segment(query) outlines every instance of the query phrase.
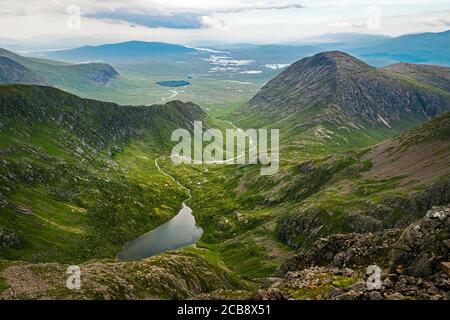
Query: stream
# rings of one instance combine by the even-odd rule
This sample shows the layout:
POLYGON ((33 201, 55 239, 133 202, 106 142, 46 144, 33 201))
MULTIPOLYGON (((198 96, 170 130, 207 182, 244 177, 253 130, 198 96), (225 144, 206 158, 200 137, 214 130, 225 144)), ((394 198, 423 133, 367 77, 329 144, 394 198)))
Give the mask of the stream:
POLYGON ((203 234, 203 229, 196 225, 196 220, 192 213, 192 209, 185 203, 192 198, 191 191, 171 175, 163 171, 160 167, 158 161, 165 157, 160 157, 155 160, 155 165, 158 171, 174 180, 182 189, 186 190, 189 196, 182 204, 181 208, 177 215, 167 222, 139 237, 125 245, 116 258, 122 261, 129 261, 138 260, 153 256, 167 251, 185 247, 195 243, 200 239, 203 234))
MULTIPOLYGON (((167 156, 161 156, 155 160, 155 165, 160 173, 172 179, 179 187, 187 192, 188 198, 183 201, 181 208, 177 215, 167 222, 126 244, 118 254, 117 258, 122 261, 133 261, 143 259, 160 254, 167 251, 182 248, 194 244, 200 239, 203 234, 203 229, 197 225, 191 208, 185 204, 192 198, 190 189, 183 185, 174 177, 161 169, 158 161, 167 156)), ((242 154, 238 155, 234 158, 221 161, 217 161, 211 162, 217 164, 223 164, 233 160, 233 161, 245 155, 245 150, 242 154)), ((251 149, 256 148, 254 141, 249 136, 249 142, 251 149)), ((241 129, 237 129, 235 125, 228 121, 224 121, 230 124, 241 133, 247 136, 241 129)))

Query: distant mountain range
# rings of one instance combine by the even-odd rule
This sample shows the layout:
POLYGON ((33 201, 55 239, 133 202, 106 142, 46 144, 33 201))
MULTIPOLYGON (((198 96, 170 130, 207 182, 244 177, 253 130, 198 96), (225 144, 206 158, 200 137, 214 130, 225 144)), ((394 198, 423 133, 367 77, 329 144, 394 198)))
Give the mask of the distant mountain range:
POLYGON ((111 81, 117 78, 119 74, 114 68, 107 64, 97 63, 73 64, 43 59, 35 58, 25 57, 4 49, 0 49, 0 83, 40 84, 58 86, 69 90, 74 88, 79 89, 85 87, 105 86, 111 81))
POLYGON ((335 51, 321 53, 294 63, 278 76, 267 83, 256 96, 237 113, 242 122, 247 121, 261 125, 283 128, 284 136, 289 138, 308 135, 313 139, 321 140, 333 139, 342 144, 351 143, 347 133, 355 132, 382 131, 392 135, 432 118, 441 113, 450 110, 450 93, 448 89, 450 82, 450 68, 423 65, 399 64, 380 69, 371 66, 345 53, 335 51))
POLYGON ((38 52, 39 56, 73 62, 101 62, 125 64, 153 61, 169 61, 182 60, 191 61, 208 54, 215 54, 228 53, 235 58, 255 60, 257 64, 263 65, 269 63, 292 63, 300 58, 324 51, 344 51, 356 56, 368 63, 375 66, 384 66, 398 62, 423 63, 431 64, 450 65, 450 31, 436 33, 428 33, 414 34, 397 37, 389 37, 381 35, 372 35, 353 33, 340 33, 330 34, 277 44, 213 44, 211 48, 206 50, 201 50, 181 45, 158 42, 131 41, 93 46, 85 46, 73 49, 38 52))
POLYGON ((395 62, 399 62, 424 63, 431 64, 450 65, 450 31, 446 31, 439 33, 426 33, 406 35, 394 38, 378 41, 373 44, 358 48, 352 49, 351 52, 372 63, 384 65, 395 62))
POLYGON ((46 56, 57 59, 62 59, 68 61, 73 61, 77 62, 84 61, 104 61, 111 62, 132 63, 141 60, 160 58, 168 59, 172 55, 186 54, 196 52, 197 50, 180 45, 157 42, 131 41, 112 44, 107 44, 96 46, 85 46, 72 49, 47 52, 46 56), (132 59, 132 61, 128 61, 128 59, 132 59))
POLYGON ((300 41, 292 42, 296 44, 302 43, 316 44, 325 44, 336 45, 336 44, 348 46, 355 46, 372 45, 377 42, 390 39, 391 37, 383 35, 370 34, 348 33, 331 33, 318 36, 305 38, 300 41))
POLYGON ((49 83, 42 77, 33 71, 19 63, 9 58, 4 56, 0 56, 0 83, 9 83, 32 84, 36 84, 45 85, 49 83))

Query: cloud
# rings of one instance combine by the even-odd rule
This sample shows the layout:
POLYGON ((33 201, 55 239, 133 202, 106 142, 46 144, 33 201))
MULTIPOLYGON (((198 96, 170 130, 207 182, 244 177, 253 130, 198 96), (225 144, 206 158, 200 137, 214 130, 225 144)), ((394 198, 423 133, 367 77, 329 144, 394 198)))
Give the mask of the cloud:
POLYGON ((74 2, 70 0, 2 0, 0 7, 0 14, 15 14, 27 12, 31 14, 64 14, 68 6, 73 5, 78 6, 86 17, 96 19, 114 20, 122 22, 128 22, 133 25, 139 25, 154 28, 159 27, 163 28, 184 29, 209 28, 225 29, 226 25, 224 21, 218 18, 216 14, 233 13, 257 10, 278 10, 296 8, 303 8, 300 0, 191 0, 187 1, 161 0, 108 0, 98 1, 78 0, 74 2))
POLYGON ((222 20, 213 15, 214 16, 203 16, 199 19, 202 26, 211 28, 220 29, 227 29, 227 27, 226 23, 222 20))
POLYGON ((211 28, 218 29, 227 29, 226 23, 221 19, 217 17, 217 14, 244 12, 254 10, 277 10, 297 8, 304 8, 299 0, 261 0, 257 1, 251 0, 220 0, 208 1, 202 0, 180 1, 164 1, 156 0, 144 1, 132 0, 122 4, 122 2, 114 0, 105 0, 99 5, 84 3, 82 7, 88 17, 102 19, 120 20, 148 27, 157 27, 181 29, 211 28))
POLYGON ((121 21, 128 22, 135 26, 138 25, 153 28, 187 29, 191 29, 209 27, 208 23, 212 23, 207 21, 203 21, 202 17, 184 14, 167 15, 149 15, 133 13, 115 12, 101 12, 97 13, 88 13, 83 16, 88 18, 112 20, 113 21, 121 21))

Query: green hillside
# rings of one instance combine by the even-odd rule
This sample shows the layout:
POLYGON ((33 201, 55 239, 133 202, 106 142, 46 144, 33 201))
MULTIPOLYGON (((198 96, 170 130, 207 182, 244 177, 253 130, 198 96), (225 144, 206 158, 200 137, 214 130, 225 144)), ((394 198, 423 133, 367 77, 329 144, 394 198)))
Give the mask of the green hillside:
MULTIPOLYGON (((107 64, 101 63, 92 63, 72 64, 44 59, 25 57, 4 49, 0 49, 0 58, 9 60, 15 63, 15 70, 27 69, 29 73, 33 73, 34 77, 29 76, 19 81, 3 81, 3 83, 42 84, 56 86, 63 89, 72 91, 81 90, 86 90, 97 87, 104 87, 120 76, 114 68, 107 64)), ((0 69, 0 77, 7 75, 6 70, 0 69)))
POLYGON ((170 179, 160 174, 154 166, 154 159, 163 152, 168 152, 170 133, 175 128, 192 126, 192 120, 204 118, 204 113, 198 106, 174 101, 163 105, 127 107, 80 98, 53 88, 21 85, 1 85, 0 93, 1 162, 0 166, 1 188, 0 228, 6 232, 16 234, 20 240, 17 244, 1 251, 2 258, 36 261, 82 261, 95 257, 113 257, 126 242, 169 219, 178 211, 184 192, 170 179))

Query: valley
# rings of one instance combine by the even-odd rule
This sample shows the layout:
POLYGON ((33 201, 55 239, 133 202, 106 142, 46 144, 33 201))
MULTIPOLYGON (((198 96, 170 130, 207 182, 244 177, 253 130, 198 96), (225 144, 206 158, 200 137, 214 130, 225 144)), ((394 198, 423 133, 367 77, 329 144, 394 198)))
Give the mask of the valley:
MULTIPOLYGON (((170 69, 165 61, 142 61, 137 65, 114 63, 125 52, 118 46, 103 57, 99 47, 57 54, 73 61, 57 63, 0 52, 0 79, 26 84, 0 84, 0 297, 6 299, 213 299, 312 299, 343 297, 365 278, 364 268, 374 261, 386 270, 400 263, 401 255, 390 257, 398 241, 419 241, 406 239, 415 223, 434 226, 440 233, 420 251, 437 258, 428 264, 429 274, 405 273, 417 277, 434 277, 433 284, 440 279, 439 263, 447 259, 444 242, 448 237, 448 211, 445 207, 450 201, 450 68, 429 65, 399 64, 376 68, 346 53, 338 51, 322 52, 270 70, 267 76, 242 72, 232 77, 205 75, 204 64, 170 69), (170 160, 171 132, 179 127, 193 131, 193 121, 203 121, 206 128, 280 128, 280 171, 273 176, 260 176, 260 165, 228 165, 214 164, 176 165, 170 160), (77 291, 67 289, 64 282, 68 265, 79 264, 83 275, 83 288, 77 291), (372 241, 380 244, 366 255, 350 252, 351 242, 364 248, 372 241), (94 59, 100 56, 106 61, 78 65, 78 54, 94 59), (172 79, 188 79, 189 86, 179 86, 172 79), (428 210, 442 211, 442 219, 434 217, 428 210), (149 249, 147 241, 156 244, 149 249)), ((251 65, 239 56, 211 60, 214 65, 251 65)), ((429 293, 396 289, 404 299, 431 298, 429 293)), ((178 48, 169 48, 183 55, 195 52, 178 48)), ((448 289, 436 287, 442 297, 448 289)), ((411 252, 411 260, 419 259, 411 252)), ((247 148, 253 147, 248 138, 247 148)))

